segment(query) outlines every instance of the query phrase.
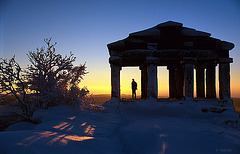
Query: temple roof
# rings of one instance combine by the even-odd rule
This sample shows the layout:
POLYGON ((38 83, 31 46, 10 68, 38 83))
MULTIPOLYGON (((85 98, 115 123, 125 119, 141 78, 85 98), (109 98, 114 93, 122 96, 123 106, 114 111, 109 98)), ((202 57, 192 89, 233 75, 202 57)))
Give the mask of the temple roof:
POLYGON ((177 22, 169 21, 157 25, 151 28, 129 34, 129 36, 124 39, 111 43, 107 45, 109 50, 110 57, 109 62, 112 63, 118 63, 122 66, 138 66, 147 61, 151 61, 157 64, 163 66, 168 65, 172 63, 178 63, 186 59, 196 59, 196 62, 205 61, 219 61, 223 58, 229 58, 229 50, 234 49, 234 44, 229 42, 223 41, 219 39, 211 37, 211 34, 206 32, 201 31, 191 28, 183 27, 183 24, 177 22))
POLYGON ((155 43, 156 50, 176 49, 189 50, 231 50, 235 45, 232 43, 213 38, 210 33, 205 32, 190 28, 184 27, 182 23, 171 21, 166 22, 162 23, 148 29, 132 33, 130 33, 128 37, 122 40, 108 44, 108 48, 110 52, 113 51, 138 50, 137 49, 145 50, 149 49, 149 44, 155 43))

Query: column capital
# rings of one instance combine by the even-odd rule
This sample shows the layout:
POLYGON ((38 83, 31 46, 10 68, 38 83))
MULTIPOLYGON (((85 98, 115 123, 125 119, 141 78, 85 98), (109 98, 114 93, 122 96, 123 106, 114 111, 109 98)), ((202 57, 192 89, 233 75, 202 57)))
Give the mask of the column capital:
POLYGON ((118 64, 122 62, 122 58, 118 56, 110 56, 109 61, 110 64, 118 64))
POLYGON ((191 63, 189 64, 194 64, 196 62, 197 58, 191 57, 184 57, 182 61, 183 64, 189 63, 187 64, 191 63))
POLYGON ((155 57, 149 56, 145 58, 147 59, 145 60, 147 64, 151 64, 155 65, 159 60, 160 59, 155 57))
POLYGON ((212 66, 216 67, 217 65, 217 61, 215 60, 211 60, 213 61, 207 61, 205 64, 206 68, 210 67, 214 67, 212 66))
POLYGON ((218 63, 233 63, 233 58, 219 58, 218 61, 218 63))
POLYGON ((167 69, 169 70, 170 69, 174 69, 178 66, 175 64, 170 64, 172 65, 167 65, 167 69))
POLYGON ((139 69, 142 70, 148 66, 145 64, 143 64, 139 66, 139 69))
POLYGON ((206 68, 206 63, 204 62, 197 62, 195 65, 195 69, 199 69, 197 68, 202 69, 206 68))

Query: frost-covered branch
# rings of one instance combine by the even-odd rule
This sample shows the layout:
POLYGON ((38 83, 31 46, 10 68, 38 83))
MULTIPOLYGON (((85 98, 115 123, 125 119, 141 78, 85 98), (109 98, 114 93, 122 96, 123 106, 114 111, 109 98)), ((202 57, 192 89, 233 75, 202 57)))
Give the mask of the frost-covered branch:
POLYGON ((25 116, 30 116, 29 104, 26 103, 26 90, 27 85, 25 81, 25 76, 19 64, 15 61, 15 57, 14 57, 9 60, 0 58, 0 63, 0 96, 2 100, 6 100, 5 97, 10 95, 15 97, 15 98, 17 101, 21 106, 23 112, 25 116))

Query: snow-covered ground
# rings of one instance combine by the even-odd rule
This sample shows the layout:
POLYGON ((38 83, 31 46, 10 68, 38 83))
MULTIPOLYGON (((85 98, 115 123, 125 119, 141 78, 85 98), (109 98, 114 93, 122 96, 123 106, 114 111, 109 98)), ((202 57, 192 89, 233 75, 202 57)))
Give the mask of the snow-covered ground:
POLYGON ((140 101, 130 102, 126 104, 113 100, 109 101, 104 104, 105 110, 102 112, 82 111, 75 107, 61 105, 57 107, 53 107, 47 110, 40 110, 36 111, 33 118, 37 120, 41 119, 42 123, 36 125, 24 122, 15 124, 11 126, 4 132, 0 132, 0 153, 7 153, 11 154, 20 153, 72 153, 112 153, 146 153, 150 154, 159 153, 185 153, 240 153, 240 129, 236 128, 238 117, 238 113, 234 112, 233 107, 222 107, 216 106, 216 102, 211 103, 197 102, 157 102, 151 99, 147 101, 140 101))

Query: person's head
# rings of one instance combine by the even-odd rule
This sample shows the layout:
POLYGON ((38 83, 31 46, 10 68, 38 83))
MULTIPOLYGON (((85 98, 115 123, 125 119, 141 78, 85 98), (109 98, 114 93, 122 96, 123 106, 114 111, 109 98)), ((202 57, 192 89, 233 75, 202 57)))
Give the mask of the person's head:
POLYGON ((131 80, 134 81, 134 79, 131 80))

